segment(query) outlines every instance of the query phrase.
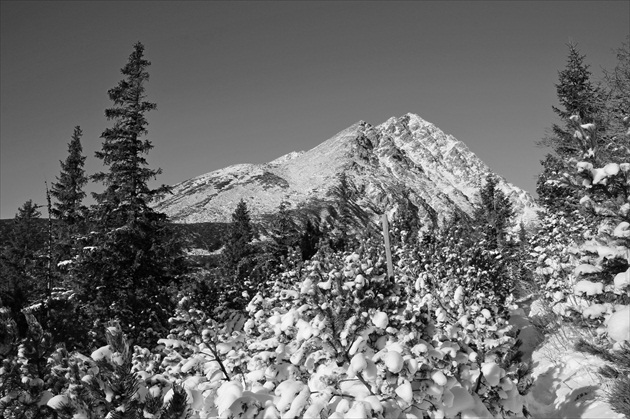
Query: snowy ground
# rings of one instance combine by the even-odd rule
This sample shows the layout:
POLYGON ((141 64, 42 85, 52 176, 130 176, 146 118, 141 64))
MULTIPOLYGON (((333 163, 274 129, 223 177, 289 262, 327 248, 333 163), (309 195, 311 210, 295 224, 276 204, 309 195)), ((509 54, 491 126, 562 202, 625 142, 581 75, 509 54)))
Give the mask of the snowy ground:
MULTIPOLYGON (((520 313, 514 313, 511 322, 520 329, 519 337, 523 342, 521 349, 524 353, 524 358, 533 360, 534 369, 533 373, 534 383, 526 397, 527 407, 534 418, 623 418, 623 416, 612 411, 605 401, 604 393, 606 384, 596 371, 604 362, 598 357, 575 351, 572 346, 579 336, 579 331, 567 328, 562 328, 556 332, 545 337, 530 323, 527 317, 523 316, 524 312, 520 309, 520 313)), ((535 315, 534 310, 529 313, 535 315)))

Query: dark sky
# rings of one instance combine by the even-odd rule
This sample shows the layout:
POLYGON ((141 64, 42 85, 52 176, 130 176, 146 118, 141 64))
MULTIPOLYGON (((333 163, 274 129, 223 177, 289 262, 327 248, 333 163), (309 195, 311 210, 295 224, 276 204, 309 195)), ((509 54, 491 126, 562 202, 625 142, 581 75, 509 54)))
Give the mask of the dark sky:
POLYGON ((11 218, 28 198, 45 205, 44 181, 55 182, 75 124, 82 127, 88 174, 103 169, 93 152, 100 148, 102 131, 111 125, 103 115, 110 103, 106 92, 122 78, 120 72, 137 40, 145 44, 151 79, 147 86, 148 100, 158 103, 158 110, 149 114, 149 138, 156 148, 147 156, 151 166, 164 169, 157 183, 173 184, 235 163, 264 163, 290 151, 308 150, 360 119, 375 124, 411 111, 458 138, 499 174, 532 193, 544 151, 534 145, 556 119, 550 107, 557 103, 554 84, 567 59, 567 42, 576 42, 596 78, 616 64, 614 49, 620 48, 630 30, 630 1, 599 1, 577 1, 293 2, 43 1, 1 1, 1 60, 1 173, 0 184, 1 218, 11 218))

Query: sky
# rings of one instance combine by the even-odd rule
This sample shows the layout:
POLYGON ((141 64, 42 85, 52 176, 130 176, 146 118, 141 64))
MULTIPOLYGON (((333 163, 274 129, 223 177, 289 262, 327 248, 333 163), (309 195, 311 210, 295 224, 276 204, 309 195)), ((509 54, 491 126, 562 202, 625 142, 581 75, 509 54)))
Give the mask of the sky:
MULTIPOLYGON (((157 103, 157 110, 148 114, 148 137, 155 147, 147 157, 150 167, 164 170, 153 185, 174 184, 236 163, 264 163, 290 152, 310 149, 361 119, 375 125, 412 111, 462 141, 497 173, 532 194, 545 150, 535 145, 557 119, 551 108, 558 103, 554 85, 566 63, 569 42, 576 43, 597 81, 604 69, 612 69, 617 61, 614 50, 620 48, 630 32, 630 1, 337 1, 227 1, 0 1, 0 218, 12 218, 27 199, 45 206, 45 182, 55 182, 75 125, 81 126, 87 174, 108 170, 93 155, 102 145, 101 133, 113 124, 103 114, 112 105, 106 93, 122 79, 121 71, 138 40, 145 45, 145 57, 152 62, 146 91, 149 101, 157 103)), ((102 185, 91 184, 87 191, 102 191, 102 185)))

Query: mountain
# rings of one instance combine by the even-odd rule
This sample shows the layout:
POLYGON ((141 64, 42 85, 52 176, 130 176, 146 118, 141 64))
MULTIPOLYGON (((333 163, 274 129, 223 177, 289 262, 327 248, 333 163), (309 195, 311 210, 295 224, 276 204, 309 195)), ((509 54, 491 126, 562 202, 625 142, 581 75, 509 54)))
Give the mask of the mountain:
MULTIPOLYGON (((254 219, 276 212, 282 201, 290 202, 292 209, 305 209, 316 210, 329 207, 334 200, 330 192, 339 182, 338 175, 343 172, 355 187, 354 192, 356 203, 374 214, 391 211, 404 193, 418 207, 422 219, 428 222, 440 222, 459 210, 470 214, 478 196, 478 191, 490 169, 461 142, 414 114, 410 113, 398 118, 394 117, 377 126, 361 121, 347 128, 309 151, 289 153, 266 164, 239 164, 211 172, 180 183, 173 187, 173 194, 156 203, 156 209, 169 215, 173 221, 181 223, 228 221, 239 200, 244 199, 254 219)), ((530 195, 499 176, 499 186, 513 202, 519 221, 529 222, 535 218, 538 208, 530 195)))

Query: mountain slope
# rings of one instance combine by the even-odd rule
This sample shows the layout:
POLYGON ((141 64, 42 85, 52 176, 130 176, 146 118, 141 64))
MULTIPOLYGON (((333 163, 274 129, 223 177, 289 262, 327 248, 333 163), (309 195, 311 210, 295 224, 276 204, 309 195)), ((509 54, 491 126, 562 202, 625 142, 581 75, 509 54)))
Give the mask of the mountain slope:
MULTIPOLYGON (((292 203, 292 208, 324 208, 333 201, 329 191, 338 183, 338 175, 343 172, 355 184, 358 203, 376 213, 391 210, 403 192, 408 193, 410 198, 420 209, 421 217, 427 221, 439 222, 459 210, 470 214, 483 179, 492 171, 460 141, 444 133, 434 125, 412 113, 398 118, 392 117, 377 127, 362 121, 347 128, 309 151, 290 153, 266 164, 239 164, 202 175, 175 185, 172 194, 156 204, 156 209, 166 213, 176 222, 207 222, 227 221, 239 200, 244 198, 254 218, 275 212, 282 201, 292 203)), ((533 219, 538 208, 529 194, 499 177, 499 186, 511 199, 519 216, 527 222, 533 219)))

